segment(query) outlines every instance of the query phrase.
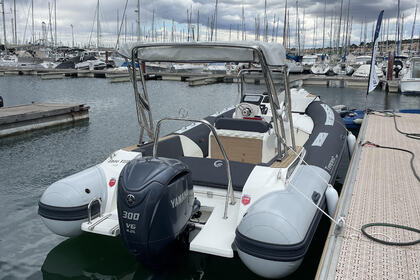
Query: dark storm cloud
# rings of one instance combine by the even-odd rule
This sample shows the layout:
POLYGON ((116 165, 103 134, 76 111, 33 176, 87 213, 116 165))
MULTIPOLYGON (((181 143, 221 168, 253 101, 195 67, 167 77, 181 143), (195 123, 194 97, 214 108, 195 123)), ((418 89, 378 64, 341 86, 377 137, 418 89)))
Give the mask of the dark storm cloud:
MULTIPOLYGON (((187 11, 193 11, 192 20, 194 24, 197 19, 197 11, 200 12, 200 25, 207 25, 214 15, 216 0, 141 0, 141 24, 146 30, 151 29, 153 10, 155 14, 155 24, 159 30, 164 20, 168 27, 173 18, 179 29, 184 28, 187 22, 187 11)), ((68 40, 71 35, 70 25, 73 24, 77 40, 87 41, 92 30, 97 2, 96 0, 57 0, 57 26, 59 37, 68 40)), ((259 15, 262 34, 264 18, 264 0, 218 0, 218 30, 227 30, 232 26, 233 31, 241 24, 242 8, 244 6, 244 15, 246 27, 248 34, 254 34, 254 20, 259 15)), ((364 0, 350 0, 350 17, 353 17, 354 30, 360 29, 358 25, 365 19, 369 22, 374 22, 380 10, 385 9, 384 18, 396 18, 397 0, 368 1, 364 0)), ((126 0, 100 0, 100 15, 101 29, 104 36, 116 35, 117 30, 117 10, 121 19, 126 0)), ((305 14, 305 30, 311 30, 317 17, 321 20, 324 14, 324 0, 313 1, 305 0, 299 0, 299 14, 303 25, 303 10, 305 14)), ((16 0, 17 6, 18 37, 22 39, 26 29, 26 39, 30 36, 31 24, 29 9, 32 0, 16 0)), ((270 34, 274 15, 279 19, 279 33, 283 28, 284 8, 285 0, 267 0, 267 14, 270 34)), ((35 31, 40 34, 42 20, 48 24, 48 1, 42 0, 34 0, 35 31)), ((401 0, 401 14, 405 15, 406 31, 413 20, 415 3, 411 0, 401 0)), ((127 13, 128 30, 135 29, 137 0, 128 0, 127 13)), ((341 1, 327 0, 326 5, 327 25, 329 19, 334 16, 339 16, 341 1)), ((296 19, 296 1, 288 1, 291 33, 295 33, 296 19)), ((13 0, 5 0, 6 18, 6 26, 10 35, 11 26, 10 20, 13 15, 9 12, 13 5, 13 0)), ((343 18, 347 15, 348 0, 343 0, 343 18)), ((306 34, 307 38, 313 34, 306 34)), ((54 1, 50 0, 51 6, 54 1)), ((358 36, 356 30, 354 35, 358 36)))

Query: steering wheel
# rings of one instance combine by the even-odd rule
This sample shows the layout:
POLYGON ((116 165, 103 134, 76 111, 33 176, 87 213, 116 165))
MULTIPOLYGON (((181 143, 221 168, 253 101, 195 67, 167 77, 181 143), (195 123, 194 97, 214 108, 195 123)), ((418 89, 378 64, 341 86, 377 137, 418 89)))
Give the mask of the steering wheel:
POLYGON ((244 102, 239 104, 236 107, 235 114, 236 116, 245 117, 249 117, 251 118, 261 114, 261 110, 259 106, 254 104, 244 102))

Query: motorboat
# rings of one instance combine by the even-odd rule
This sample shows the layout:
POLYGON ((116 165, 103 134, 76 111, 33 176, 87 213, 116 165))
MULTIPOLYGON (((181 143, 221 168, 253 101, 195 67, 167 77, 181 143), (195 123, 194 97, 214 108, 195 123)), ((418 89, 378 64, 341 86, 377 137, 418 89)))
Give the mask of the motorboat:
POLYGON ((97 59, 93 60, 88 60, 80 62, 76 64, 75 65, 75 69, 80 70, 102 70, 106 68, 107 66, 107 65, 104 61, 97 59))
POLYGON ((400 86, 400 90, 402 94, 420 94, 420 57, 412 57, 407 64, 409 68, 403 68, 405 69, 399 73, 401 73, 400 86))
POLYGON ((0 58, 0 67, 17 67, 18 65, 18 59, 16 55, 5 55, 1 57, 0 58))
POLYGON ((294 74, 296 73, 297 74, 303 73, 304 69, 301 63, 294 61, 288 61, 286 63, 288 67, 289 73, 294 74))
POLYGON ((372 59, 372 57, 367 55, 360 55, 362 56, 358 56, 355 58, 355 62, 352 66, 355 68, 359 68, 361 65, 365 65, 370 63, 372 59))
POLYGON ((314 64, 317 62, 318 58, 318 56, 316 55, 305 55, 302 57, 302 61, 301 63, 303 67, 303 71, 309 72, 314 64))
MULTIPOLYGON (((190 42, 186 43, 135 43, 121 47, 119 53, 130 61, 128 68, 134 91, 140 131, 140 139, 138 144, 115 151, 103 162, 58 181, 47 187, 40 199, 38 212, 46 226, 55 233, 64 236, 76 236, 84 232, 121 238, 125 246, 146 267, 159 270, 177 257, 181 249, 228 258, 239 257, 246 267, 258 275, 269 278, 285 277, 297 269, 305 256, 322 216, 321 208, 334 215, 338 194, 332 186, 343 154, 354 147, 355 137, 346 130, 338 113, 314 95, 301 88, 290 88, 284 47, 280 44, 257 42, 190 42), (235 106, 201 119, 189 119, 182 116, 167 117, 154 122, 143 68, 130 67, 135 64, 160 61, 179 63, 239 63, 258 64, 265 83, 249 92, 241 78, 238 87, 240 101, 235 106), (165 136, 160 135, 161 124, 167 122, 190 122, 191 124, 165 136), (273 79, 273 72, 280 78, 273 79)), ((257 69, 242 69, 237 75, 242 75, 257 69)), ((170 112, 176 111, 170 103, 170 112)))
POLYGON ((202 72, 204 68, 204 64, 198 63, 173 63, 170 67, 170 71, 173 72, 180 72, 195 73, 202 72))
MULTIPOLYGON (((355 70, 352 76, 355 77, 364 78, 368 78, 370 74, 370 70, 371 66, 370 64, 364 64, 355 70)), ((375 65, 375 70, 378 77, 378 78, 382 78, 384 75, 381 69, 379 69, 379 67, 375 65)))
POLYGON ((212 63, 205 65, 203 69, 203 72, 218 73, 227 73, 227 70, 226 63, 212 63))

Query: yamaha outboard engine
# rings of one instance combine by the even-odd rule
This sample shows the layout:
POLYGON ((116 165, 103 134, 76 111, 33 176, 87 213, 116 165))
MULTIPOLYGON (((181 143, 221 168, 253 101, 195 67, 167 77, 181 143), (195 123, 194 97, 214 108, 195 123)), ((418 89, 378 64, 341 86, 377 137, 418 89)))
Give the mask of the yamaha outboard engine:
POLYGON ((119 182, 117 203, 121 238, 127 247, 142 263, 150 268, 155 269, 165 265, 179 246, 182 240, 192 213, 194 201, 193 186, 190 171, 184 163, 175 159, 146 157, 132 160, 121 171, 119 182))

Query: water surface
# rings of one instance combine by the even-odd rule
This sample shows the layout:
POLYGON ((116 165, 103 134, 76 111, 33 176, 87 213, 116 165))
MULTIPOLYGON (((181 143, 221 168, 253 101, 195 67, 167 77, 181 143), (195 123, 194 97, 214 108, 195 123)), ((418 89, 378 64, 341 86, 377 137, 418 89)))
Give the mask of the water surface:
MULTIPOLYGON (((228 259, 192 253, 180 258, 177 266, 160 274, 154 274, 138 264, 122 245, 119 239, 86 234, 70 239, 57 236, 48 230, 37 215, 37 203, 44 190, 53 182, 103 161, 111 152, 138 142, 139 132, 131 83, 111 84, 104 79, 84 79, 42 80, 37 77, 19 76, 0 77, 0 92, 7 106, 37 102, 78 103, 90 106, 90 120, 79 124, 40 130, 36 132, 0 139, 0 203, 2 211, 0 218, 0 279, 162 279, 213 279, 232 278, 253 279, 258 278, 246 269, 238 259, 228 259)), ((200 87, 188 87, 187 83, 164 81, 150 81, 148 85, 155 121, 166 116, 178 116, 180 107, 191 118, 201 118, 230 106, 238 101, 237 85, 233 84, 219 84, 200 87)), ((317 95, 330 105, 345 104, 355 108, 394 109, 420 108, 420 98, 403 96, 397 94, 389 95, 377 90, 366 99, 364 90, 333 88, 309 87, 308 90, 317 95)), ((309 251, 300 269, 289 279, 313 278, 317 267, 329 225, 327 220, 323 219, 309 251)), ((161 134, 166 134, 182 125, 171 123, 164 126, 161 134)), ((343 163, 336 186, 341 187, 347 165, 343 163)))

